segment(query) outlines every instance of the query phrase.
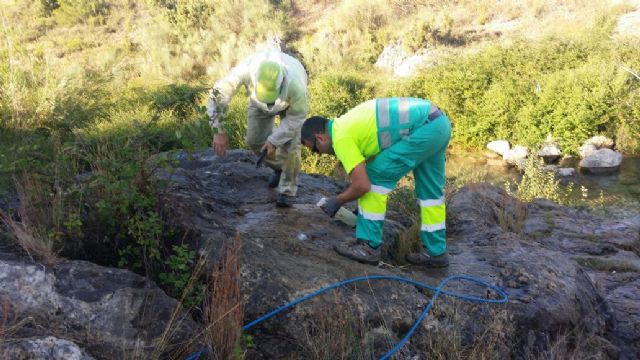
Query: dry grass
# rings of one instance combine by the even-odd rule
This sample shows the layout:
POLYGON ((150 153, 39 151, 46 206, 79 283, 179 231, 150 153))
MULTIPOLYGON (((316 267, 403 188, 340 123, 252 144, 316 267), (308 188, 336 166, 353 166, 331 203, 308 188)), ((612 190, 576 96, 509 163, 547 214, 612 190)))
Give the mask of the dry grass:
MULTIPOLYGON (((191 276, 175 309, 151 358, 155 359, 164 358, 168 352, 173 355, 172 359, 182 359, 187 355, 206 348, 206 352, 211 359, 224 360, 242 357, 237 353, 242 332, 243 306, 240 288, 240 251, 241 243, 239 234, 228 247, 223 250, 220 260, 210 265, 204 255, 198 260, 192 271, 191 276), (194 308, 186 309, 184 304, 188 303, 187 297, 192 296, 194 291, 198 291, 201 280, 205 274, 208 279, 202 311, 204 324, 203 328, 184 344, 171 344, 171 340, 175 334, 185 316, 189 316, 188 311, 197 311, 197 303, 194 308)), ((205 250, 203 254, 209 253, 205 250)))
POLYGON ((518 234, 523 234, 524 223, 528 214, 527 204, 515 198, 512 198, 504 193, 501 197, 500 202, 495 209, 495 214, 499 225, 503 231, 509 231, 518 234))
POLYGON ((457 300, 440 299, 438 303, 434 308, 423 324, 423 329, 416 334, 414 342, 419 343, 419 350, 430 359, 501 359, 509 357, 510 349, 510 338, 514 330, 507 311, 498 307, 494 308, 488 308, 482 305, 464 305, 457 300), (470 320, 471 316, 475 320, 470 320), (472 326, 469 321, 473 322, 472 326))
MULTIPOLYGON (((172 345, 171 340, 174 336, 180 325, 182 320, 189 314, 186 312, 193 309, 185 309, 184 304, 187 303, 187 298, 197 287, 198 282, 205 270, 207 262, 202 256, 195 265, 191 273, 189 280, 182 293, 182 295, 167 324, 164 331, 157 344, 150 358, 155 359, 161 358, 172 345)), ((177 349, 174 359, 183 359, 185 355, 197 350, 195 341, 200 340, 198 335, 190 341, 177 349)))
POLYGON ((221 260, 214 265, 209 282, 209 290, 205 300, 204 317, 206 326, 205 339, 211 350, 213 358, 223 360, 235 358, 235 352, 238 347, 242 331, 243 309, 240 285, 240 252, 241 242, 238 234, 231 245, 224 250, 221 260))
POLYGON ((10 235, 23 250, 34 260, 38 261, 47 266, 54 266, 59 260, 54 239, 53 240, 45 230, 53 217, 52 202, 45 202, 43 198, 43 191, 33 176, 24 175, 21 182, 16 181, 16 187, 19 199, 19 206, 14 216, 0 209, 0 222, 5 225, 10 235))
POLYGON ((391 250, 391 254, 397 265, 406 265, 407 263, 404 257, 409 253, 419 251, 421 247, 420 235, 421 223, 419 216, 415 216, 411 226, 403 232, 399 233, 398 238, 391 250))
POLYGON ((364 330, 365 326, 355 318, 351 309, 345 305, 337 292, 334 292, 333 304, 332 304, 322 311, 315 314, 303 324, 304 330, 303 342, 301 345, 303 349, 303 358, 315 360, 354 359, 371 359, 373 354, 361 345, 361 341, 365 336, 364 330))
POLYGON ((8 300, 4 298, 0 298, 0 347, 5 343, 13 341, 16 337, 17 332, 28 323, 33 322, 33 318, 20 316, 16 313, 8 300))

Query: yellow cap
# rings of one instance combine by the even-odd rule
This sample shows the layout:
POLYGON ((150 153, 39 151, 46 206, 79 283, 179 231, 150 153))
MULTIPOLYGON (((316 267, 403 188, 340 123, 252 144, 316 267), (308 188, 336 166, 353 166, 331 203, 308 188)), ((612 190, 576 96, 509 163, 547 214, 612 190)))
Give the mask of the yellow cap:
POLYGON ((256 89, 256 96, 258 100, 264 103, 274 103, 279 96, 279 86, 282 80, 282 74, 283 70, 281 65, 272 61, 265 61, 260 64, 258 71, 256 89))

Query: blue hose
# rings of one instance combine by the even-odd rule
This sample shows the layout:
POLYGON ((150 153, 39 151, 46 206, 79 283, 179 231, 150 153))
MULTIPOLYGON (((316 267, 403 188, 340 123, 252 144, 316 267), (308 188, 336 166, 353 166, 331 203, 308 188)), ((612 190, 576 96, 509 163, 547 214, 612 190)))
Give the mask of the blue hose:
MULTIPOLYGON (((442 294, 466 301, 482 303, 504 303, 508 302, 508 297, 503 290, 482 280, 468 276, 460 275, 451 276, 441 281, 437 288, 411 279, 397 276, 387 275, 372 275, 348 279, 318 290, 295 300, 280 307, 258 318, 243 326, 243 332, 258 324, 298 304, 330 290, 352 283, 374 280, 393 280, 410 284, 428 290, 435 291, 429 302, 411 328, 399 343, 398 343, 384 355, 379 360, 385 360, 389 358, 404 346, 431 309, 438 296, 442 294), (467 281, 481 285, 493 290, 501 297, 498 299, 489 299, 468 295, 444 291, 443 288, 451 281, 467 281)), ((185 360, 193 360, 198 359, 206 351, 206 347, 188 356, 185 360)))

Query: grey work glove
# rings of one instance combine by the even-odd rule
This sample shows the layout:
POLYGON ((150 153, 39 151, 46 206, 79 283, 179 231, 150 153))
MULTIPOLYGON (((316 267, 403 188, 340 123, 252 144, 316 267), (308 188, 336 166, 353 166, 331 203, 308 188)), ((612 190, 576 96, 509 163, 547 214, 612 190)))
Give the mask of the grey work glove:
POLYGON ((333 196, 329 198, 328 197, 326 202, 321 206, 322 210, 330 217, 334 217, 336 213, 337 213, 341 206, 338 202, 337 197, 333 196))

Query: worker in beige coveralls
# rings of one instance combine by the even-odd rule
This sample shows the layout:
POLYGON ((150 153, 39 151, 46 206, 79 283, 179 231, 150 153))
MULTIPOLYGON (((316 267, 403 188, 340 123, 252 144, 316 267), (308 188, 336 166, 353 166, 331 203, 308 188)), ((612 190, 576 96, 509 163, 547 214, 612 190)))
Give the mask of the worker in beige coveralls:
POLYGON ((263 150, 267 150, 266 164, 274 170, 269 182, 269 187, 277 188, 278 196, 275 204, 280 207, 291 207, 297 191, 297 176, 299 172, 301 160, 300 155, 300 129, 307 115, 307 74, 301 63, 294 58, 277 50, 257 53, 242 61, 230 71, 228 75, 216 82, 209 94, 207 113, 215 133, 213 139, 213 152, 219 156, 224 156, 229 147, 222 120, 231 100, 242 84, 250 95, 248 107, 248 119, 246 141, 254 152, 259 153, 263 150), (274 129, 275 115, 280 115, 280 125, 274 129))

